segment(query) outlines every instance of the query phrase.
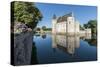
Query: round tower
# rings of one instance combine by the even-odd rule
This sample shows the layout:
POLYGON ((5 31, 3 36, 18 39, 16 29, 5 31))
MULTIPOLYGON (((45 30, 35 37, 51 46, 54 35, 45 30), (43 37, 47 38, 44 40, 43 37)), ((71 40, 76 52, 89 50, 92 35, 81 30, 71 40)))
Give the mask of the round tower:
POLYGON ((72 11, 71 13, 68 14, 67 23, 67 31, 68 35, 74 35, 75 30, 73 29, 75 29, 74 25, 75 25, 74 15, 72 11))
POLYGON ((57 19, 56 15, 53 15, 52 24, 52 34, 55 34, 56 32, 56 27, 57 19))

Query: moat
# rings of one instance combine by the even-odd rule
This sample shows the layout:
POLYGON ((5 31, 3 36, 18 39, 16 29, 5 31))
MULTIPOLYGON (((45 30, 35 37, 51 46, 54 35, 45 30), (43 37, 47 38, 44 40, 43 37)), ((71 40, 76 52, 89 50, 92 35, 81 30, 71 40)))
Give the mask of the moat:
POLYGON ((86 36, 87 37, 72 36, 60 35, 44 34, 32 35, 34 34, 27 32, 29 33, 23 33, 19 35, 16 35, 14 41, 15 39, 14 50, 14 60, 13 60, 15 65, 22 65, 39 64, 43 64, 54 63, 71 62, 88 61, 93 61, 97 60, 97 41, 96 37, 86 36), (33 36, 33 38, 31 37, 33 36))
POLYGON ((95 40, 92 36, 92 38, 89 36, 84 37, 74 36, 59 35, 55 35, 48 34, 44 35, 32 36, 34 37, 33 41, 34 41, 36 46, 37 56, 38 63, 42 64, 47 63, 52 63, 67 62, 81 61, 85 61, 88 60, 86 61, 95 60, 97 59, 97 51, 96 38, 95 40))

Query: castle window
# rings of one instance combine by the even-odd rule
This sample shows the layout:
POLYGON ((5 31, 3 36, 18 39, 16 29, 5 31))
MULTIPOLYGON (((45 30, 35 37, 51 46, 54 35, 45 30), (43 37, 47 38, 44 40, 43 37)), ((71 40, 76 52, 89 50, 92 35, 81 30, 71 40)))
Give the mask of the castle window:
POLYGON ((70 24, 71 24, 70 20, 69 23, 70 24))

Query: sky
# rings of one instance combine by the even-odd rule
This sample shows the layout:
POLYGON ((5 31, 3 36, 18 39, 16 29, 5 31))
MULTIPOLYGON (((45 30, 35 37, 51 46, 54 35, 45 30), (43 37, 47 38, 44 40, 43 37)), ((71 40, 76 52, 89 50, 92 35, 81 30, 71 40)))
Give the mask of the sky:
POLYGON ((42 3, 35 3, 36 7, 39 9, 43 16, 42 21, 39 21, 38 25, 36 26, 39 27, 46 26, 48 28, 52 28, 52 18, 54 14, 58 17, 61 16, 62 16, 71 12, 73 12, 76 20, 80 22, 81 26, 82 25, 86 23, 90 20, 94 20, 97 19, 97 7, 95 6, 87 6, 73 5, 60 4, 56 4, 42 3))

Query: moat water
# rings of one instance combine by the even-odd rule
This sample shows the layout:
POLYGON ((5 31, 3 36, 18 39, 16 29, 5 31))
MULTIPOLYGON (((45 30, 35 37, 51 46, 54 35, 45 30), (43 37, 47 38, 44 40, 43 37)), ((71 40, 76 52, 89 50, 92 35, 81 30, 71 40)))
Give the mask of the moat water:
POLYGON ((12 53, 13 51, 12 56, 12 63, 15 65, 27 65, 40 64, 57 63, 72 62, 87 61, 93 61, 97 60, 97 40, 95 36, 92 36, 88 35, 80 37, 81 36, 73 36, 59 35, 43 34, 38 34, 34 35, 31 33, 22 33, 22 34, 14 36, 14 47, 12 47, 12 53))
POLYGON ((35 42, 37 58, 37 63, 42 64, 51 63, 55 63, 70 62, 85 61, 89 61, 96 60, 97 58, 97 42, 96 38, 88 35, 83 37, 75 36, 58 35, 56 35, 46 34, 43 34, 39 35, 33 36, 34 39, 32 40, 35 42))

